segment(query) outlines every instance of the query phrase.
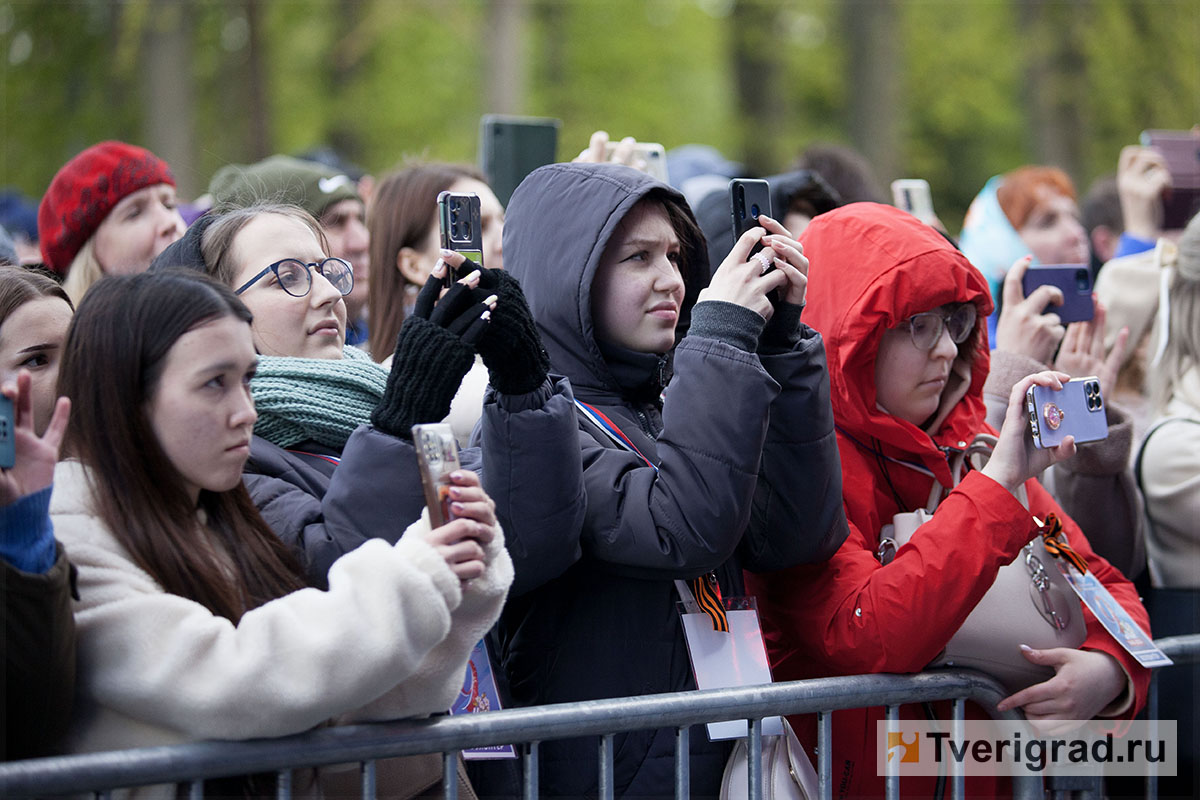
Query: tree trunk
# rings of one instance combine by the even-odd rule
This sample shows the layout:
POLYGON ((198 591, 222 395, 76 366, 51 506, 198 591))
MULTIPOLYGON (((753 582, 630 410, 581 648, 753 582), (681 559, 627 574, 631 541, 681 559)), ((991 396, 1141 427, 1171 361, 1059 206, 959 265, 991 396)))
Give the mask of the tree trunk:
POLYGON ((783 90, 778 54, 780 43, 778 33, 780 4, 763 0, 738 0, 733 7, 730 19, 732 31, 732 56, 738 117, 740 121, 740 159, 753 176, 777 171, 782 155, 779 151, 782 139, 779 134, 788 123, 788 95, 783 90))
POLYGON ((145 109, 144 121, 145 140, 148 147, 172 167, 180 196, 193 199, 201 190, 197 154, 194 110, 196 99, 192 76, 192 55, 194 20, 192 3, 173 0, 154 0, 147 23, 144 42, 145 109))
POLYGON ((1019 5, 1021 25, 1027 47, 1025 97, 1030 123, 1030 148, 1037 162, 1062 167, 1077 183, 1085 177, 1085 158, 1081 145, 1085 140, 1087 108, 1086 60, 1082 27, 1078 22, 1088 13, 1089 0, 1029 0, 1019 5))
POLYGON ((526 52, 523 40, 527 25, 527 5, 525 0, 490 0, 487 9, 487 21, 481 45, 485 54, 486 84, 485 108, 489 113, 518 114, 524 113, 527 83, 526 52))
POLYGON ((864 156, 882 180, 888 181, 897 176, 900 168, 899 143, 899 117, 901 84, 900 7, 894 0, 850 0, 842 5, 842 25, 845 35, 849 79, 846 88, 846 122, 852 145, 864 156))

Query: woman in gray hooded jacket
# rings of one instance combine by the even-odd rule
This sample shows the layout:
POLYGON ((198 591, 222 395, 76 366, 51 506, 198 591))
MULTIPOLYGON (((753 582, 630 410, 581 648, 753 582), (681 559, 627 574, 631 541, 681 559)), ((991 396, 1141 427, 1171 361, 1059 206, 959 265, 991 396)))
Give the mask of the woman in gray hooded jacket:
MULTIPOLYGON (((569 378, 579 410, 578 443, 583 465, 584 511, 580 527, 535 535, 525 526, 507 541, 523 584, 509 602, 496 632, 499 658, 517 706, 695 689, 677 606, 676 579, 715 582, 724 597, 743 594, 742 569, 769 570, 829 558, 847 534, 821 336, 799 322, 808 265, 791 235, 771 220, 742 237, 702 292, 709 275, 705 243, 681 194, 640 172, 610 164, 556 164, 534 171, 516 191, 508 208, 504 239, 505 267, 521 284, 555 371, 569 378)), ((674 731, 666 729, 621 734, 615 742, 614 779, 621 796, 665 796, 673 792, 674 731)), ((539 775, 543 796, 581 796, 597 791, 595 740, 543 743, 539 775)), ((691 795, 716 795, 728 750, 698 728, 691 735, 691 795)))

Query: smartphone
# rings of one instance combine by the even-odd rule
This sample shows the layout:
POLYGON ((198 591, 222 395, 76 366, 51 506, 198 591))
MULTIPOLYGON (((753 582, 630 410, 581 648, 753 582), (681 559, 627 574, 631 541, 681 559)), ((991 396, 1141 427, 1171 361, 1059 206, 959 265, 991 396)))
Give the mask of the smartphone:
POLYGON ((896 179, 891 184, 893 203, 896 207, 906 211, 927 224, 936 223, 936 216, 934 212, 930 187, 927 181, 923 179, 896 179))
POLYGON ((1034 445, 1040 448, 1049 448, 1059 445, 1067 435, 1074 435, 1076 443, 1102 440, 1107 437, 1108 428, 1100 386, 1095 376, 1073 379, 1063 384, 1061 391, 1038 385, 1030 387, 1026 394, 1026 404, 1034 445))
POLYGON ((1024 295, 1029 296, 1038 286, 1047 285, 1058 287, 1062 293, 1064 301, 1063 306, 1047 305, 1042 313, 1056 313, 1064 324, 1092 319, 1094 315, 1093 280, 1091 271, 1087 265, 1076 264, 1064 265, 1030 265, 1023 276, 1022 283, 1024 295))
POLYGON ((538 167, 556 162, 558 137, 561 124, 559 119, 488 114, 482 117, 480 126, 479 159, 480 168, 502 205, 507 205, 512 193, 528 174, 538 167))
MULTIPOLYGON (((729 187, 733 236, 734 244, 748 230, 758 225, 758 217, 762 215, 772 217, 769 183, 765 180, 735 178, 730 181, 729 187)), ((751 257, 763 248, 760 241, 751 251, 751 257)))
MULTIPOLYGON (((437 197, 441 247, 458 252, 483 267, 483 259, 481 205, 479 196, 474 193, 458 193, 443 191, 437 197)), ((456 278, 453 270, 447 270, 445 281, 448 288, 456 278)))
POLYGON ((460 468, 457 443, 449 423, 416 424, 412 430, 425 497, 432 527, 440 527, 455 518, 450 507, 450 474, 460 468))
POLYGON ((15 425, 14 408, 12 400, 6 396, 0 395, 0 468, 9 469, 15 467, 15 425))
MULTIPOLYGON (((634 148, 635 161, 640 160, 643 164, 639 168, 661 182, 669 184, 665 148, 659 143, 637 142, 634 148)), ((609 141, 606 146, 605 153, 606 161, 611 158, 619 142, 609 141)))
POLYGON ((1155 147, 1164 155, 1172 181, 1172 187, 1164 197, 1164 212, 1163 229, 1176 230, 1184 228, 1189 220, 1200 211, 1200 133, 1184 130, 1148 130, 1141 133, 1140 140, 1141 145, 1155 147))

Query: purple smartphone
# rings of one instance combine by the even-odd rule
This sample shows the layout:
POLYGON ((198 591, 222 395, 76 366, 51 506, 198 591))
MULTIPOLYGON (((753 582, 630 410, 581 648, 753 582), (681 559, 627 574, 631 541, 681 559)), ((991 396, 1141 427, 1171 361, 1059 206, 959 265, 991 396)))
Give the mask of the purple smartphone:
POLYGON ((1048 448, 1058 446, 1067 435, 1074 435, 1077 443, 1101 440, 1107 437, 1108 429, 1104 404, 1098 381, 1095 377, 1075 378, 1063 384, 1062 391, 1036 385, 1029 388, 1026 394, 1026 407, 1031 426, 1034 445, 1040 448, 1048 448))
POLYGON ((1079 264, 1067 264, 1063 265, 1030 265, 1022 278, 1023 293, 1027 297, 1041 285, 1057 286, 1063 294, 1064 301, 1063 306, 1047 305, 1042 313, 1056 312, 1064 324, 1073 322, 1090 320, 1094 317, 1093 282, 1091 271, 1087 265, 1079 264))

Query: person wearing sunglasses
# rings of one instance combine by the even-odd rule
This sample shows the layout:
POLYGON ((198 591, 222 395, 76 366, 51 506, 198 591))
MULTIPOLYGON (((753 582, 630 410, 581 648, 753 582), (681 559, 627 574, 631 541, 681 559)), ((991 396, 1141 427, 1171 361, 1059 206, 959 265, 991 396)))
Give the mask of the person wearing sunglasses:
MULTIPOLYGON (((1120 605, 1143 626, 1148 622, 1134 586, 1091 547, 1087 537, 1035 478, 1042 470, 1075 454, 1072 436, 1055 449, 1034 449, 1024 408, 1025 390, 1035 384, 1057 388, 1068 376, 1048 370, 1025 376, 1012 386, 1000 431, 988 425, 982 389, 990 367, 986 319, 993 305, 985 277, 939 233, 898 208, 859 202, 817 216, 799 238, 811 263, 804 321, 825 336, 849 537, 830 561, 761 574, 746 573, 748 591, 757 596, 775 681, 881 672, 916 673, 935 659, 994 582, 999 567, 1014 560, 1050 513, 1062 521, 1067 540, 1120 605), (926 507, 936 482, 942 487, 935 513, 891 557, 881 530, 896 514, 926 507), (990 459, 955 485, 948 460, 970 445, 979 432, 998 436, 990 459), (1029 508, 1017 500, 1023 486, 1029 508)), ((1035 725, 1054 731, 1066 720, 1134 716, 1145 699, 1150 675, 1084 612, 1088 632, 1082 646, 1013 652, 1053 676, 1004 698, 1001 710, 1020 708, 1035 725)), ((845 796, 883 796, 885 783, 875 767, 881 708, 833 712, 833 774, 846 776, 840 790, 845 796)), ((988 775, 967 778, 967 797, 1002 796, 1007 788, 988 775)), ((904 778, 906 794, 935 796, 933 776, 904 778)), ((815 717, 792 719, 799 738, 811 746, 816 742, 815 717)), ((927 708, 901 706, 902 717, 926 719, 927 708)), ((949 721, 950 703, 937 703, 928 712, 949 721)))

